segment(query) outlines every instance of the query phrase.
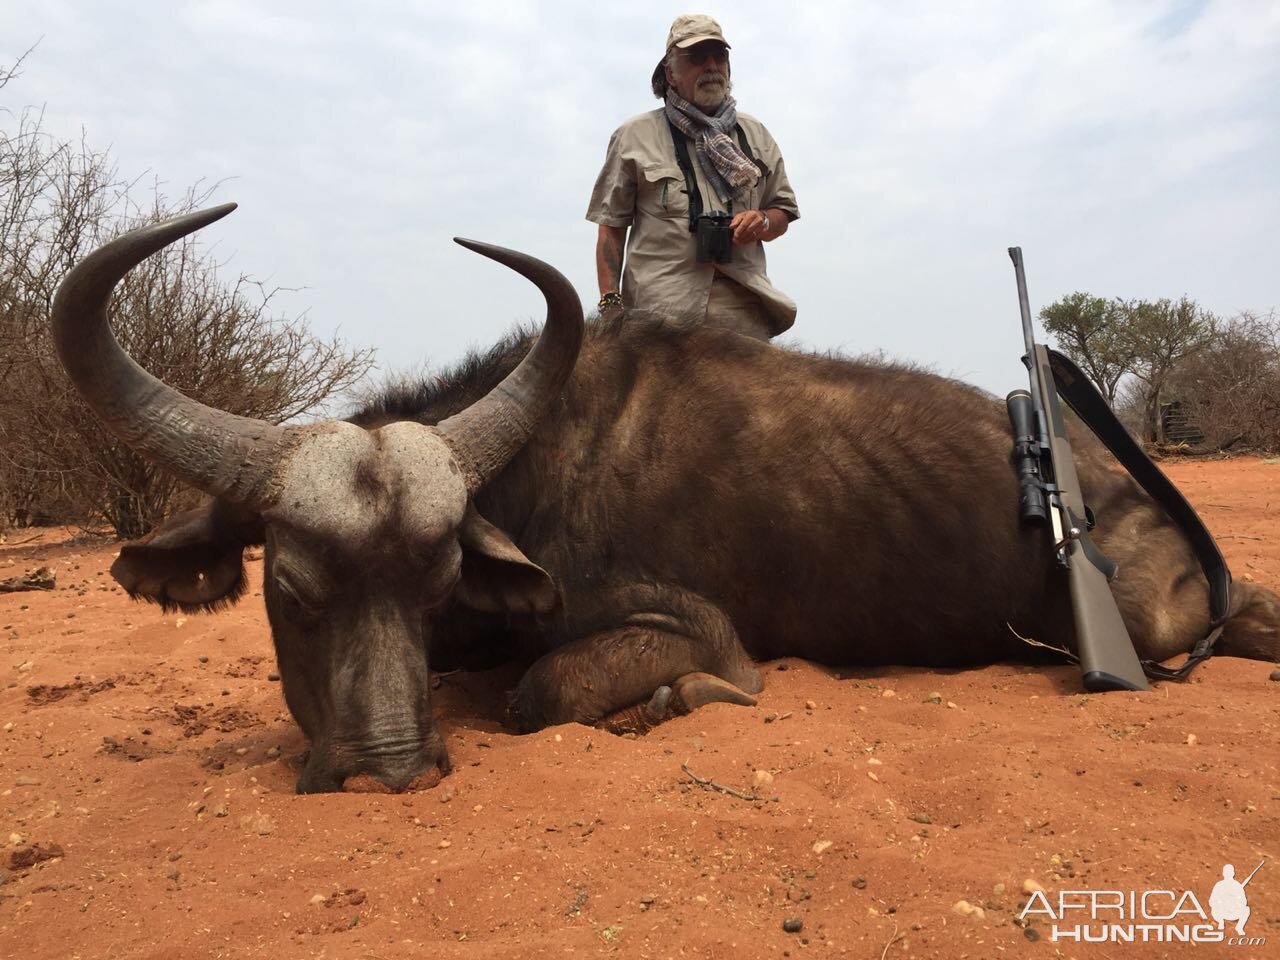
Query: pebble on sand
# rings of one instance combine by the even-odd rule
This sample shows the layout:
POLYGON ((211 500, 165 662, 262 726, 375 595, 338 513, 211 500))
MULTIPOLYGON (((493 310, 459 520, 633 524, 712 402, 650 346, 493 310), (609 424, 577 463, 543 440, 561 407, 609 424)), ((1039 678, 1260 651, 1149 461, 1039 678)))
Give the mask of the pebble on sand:
POLYGON ((785 918, 782 924, 782 929, 788 933, 797 933, 801 931, 803 927, 803 919, 796 917, 785 918))
POLYGON ((971 917, 978 920, 985 920, 985 912, 982 907, 970 903, 966 900, 962 899, 953 904, 952 911, 960 916, 971 917))
POLYGON ((241 819, 241 826, 248 832, 260 836, 268 836, 276 831, 276 823, 272 817, 260 811, 255 812, 241 819))

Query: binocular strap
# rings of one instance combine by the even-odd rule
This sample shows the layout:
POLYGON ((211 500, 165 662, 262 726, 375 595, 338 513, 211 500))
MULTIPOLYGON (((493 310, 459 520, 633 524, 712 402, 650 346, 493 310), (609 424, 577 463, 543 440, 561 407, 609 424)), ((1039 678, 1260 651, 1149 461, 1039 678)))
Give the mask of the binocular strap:
MULTIPOLYGON (((689 200, 689 231, 693 234, 696 230, 696 225, 703 212, 703 204, 689 152, 688 139, 668 118, 667 122, 672 136, 677 162, 686 181, 686 190, 689 200)), ((745 156, 753 162, 757 162, 749 146, 740 122, 734 129, 741 149, 745 156)), ((733 214, 731 198, 726 204, 727 213, 733 214)))

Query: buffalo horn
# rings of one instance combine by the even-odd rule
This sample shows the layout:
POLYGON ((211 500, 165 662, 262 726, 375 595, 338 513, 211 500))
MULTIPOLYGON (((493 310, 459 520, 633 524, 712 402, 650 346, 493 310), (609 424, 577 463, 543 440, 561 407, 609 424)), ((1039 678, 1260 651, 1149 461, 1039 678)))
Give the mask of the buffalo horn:
POLYGON ((464 469, 468 490, 474 493, 495 476, 526 443, 542 414, 558 394, 572 371, 583 338, 583 313, 580 300, 569 281, 555 268, 523 253, 455 237, 460 245, 505 265, 535 283, 547 301, 547 319, 540 337, 520 364, 486 396, 436 425, 464 469))
POLYGON ((232 203, 180 216, 134 230, 103 245, 73 267, 60 286, 52 306, 52 328, 57 352, 74 385, 105 426, 131 448, 198 489, 257 510, 269 505, 272 474, 289 435, 285 428, 263 421, 239 416, 201 405, 146 372, 120 347, 109 326, 106 307, 116 285, 135 266, 164 247, 230 213, 237 206, 232 203))

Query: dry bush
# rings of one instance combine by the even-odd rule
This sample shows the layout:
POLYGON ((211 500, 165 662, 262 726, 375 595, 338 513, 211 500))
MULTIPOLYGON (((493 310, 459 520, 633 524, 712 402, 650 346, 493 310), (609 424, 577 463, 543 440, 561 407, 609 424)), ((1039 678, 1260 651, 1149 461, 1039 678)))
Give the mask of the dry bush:
MULTIPOLYGON (((104 430, 77 395, 56 359, 47 316, 58 283, 73 264, 101 243, 129 229, 205 205, 214 190, 194 188, 178 203, 169 203, 156 187, 147 192, 145 207, 134 201, 138 185, 122 182, 107 155, 80 143, 59 141, 43 132, 40 113, 28 109, 18 114, 0 112, 0 384, 0 509, 32 513, 71 512, 54 519, 77 522, 105 519, 121 537, 138 537, 166 516, 181 488, 176 480, 139 457, 104 430)), ((371 352, 347 350, 339 341, 315 338, 300 318, 281 318, 270 309, 274 293, 242 275, 228 283, 208 250, 189 236, 145 261, 121 282, 108 313, 119 343, 148 371, 197 401, 237 414, 277 422, 299 418, 361 379, 371 364, 371 352)))
POLYGON ((1280 450, 1280 318, 1274 312, 1266 315, 1243 313, 1224 323, 1204 349, 1180 364, 1170 382, 1169 393, 1178 397, 1189 417, 1204 434, 1204 446, 1216 450, 1251 448, 1267 451, 1280 450))

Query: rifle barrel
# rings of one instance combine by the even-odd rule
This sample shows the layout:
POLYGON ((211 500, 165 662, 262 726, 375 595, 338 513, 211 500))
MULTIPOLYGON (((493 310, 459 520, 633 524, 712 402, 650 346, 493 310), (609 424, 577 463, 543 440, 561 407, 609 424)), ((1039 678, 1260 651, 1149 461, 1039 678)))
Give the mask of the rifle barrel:
POLYGON ((1032 353, 1035 340, 1029 305, 1029 299, 1021 247, 1009 247, 1008 251, 1015 268, 1018 295, 1025 345, 1028 355, 1032 353))
POLYGON ((1250 874, 1244 881, 1241 885, 1242 887, 1248 884, 1261 867, 1265 864, 1265 857, 1254 870, 1250 874))
MULTIPOLYGON (((1037 439, 1043 448, 1048 446, 1049 426, 1046 413, 1046 386, 1041 377, 1042 372, 1035 361, 1035 341, 1029 305, 1029 299, 1021 247, 1009 247, 1008 252, 1014 265, 1021 318, 1024 335, 1025 354, 1022 359, 1030 375, 1030 390, 1038 434, 1037 439)), ((1045 478, 1052 481, 1052 476, 1045 478)))

